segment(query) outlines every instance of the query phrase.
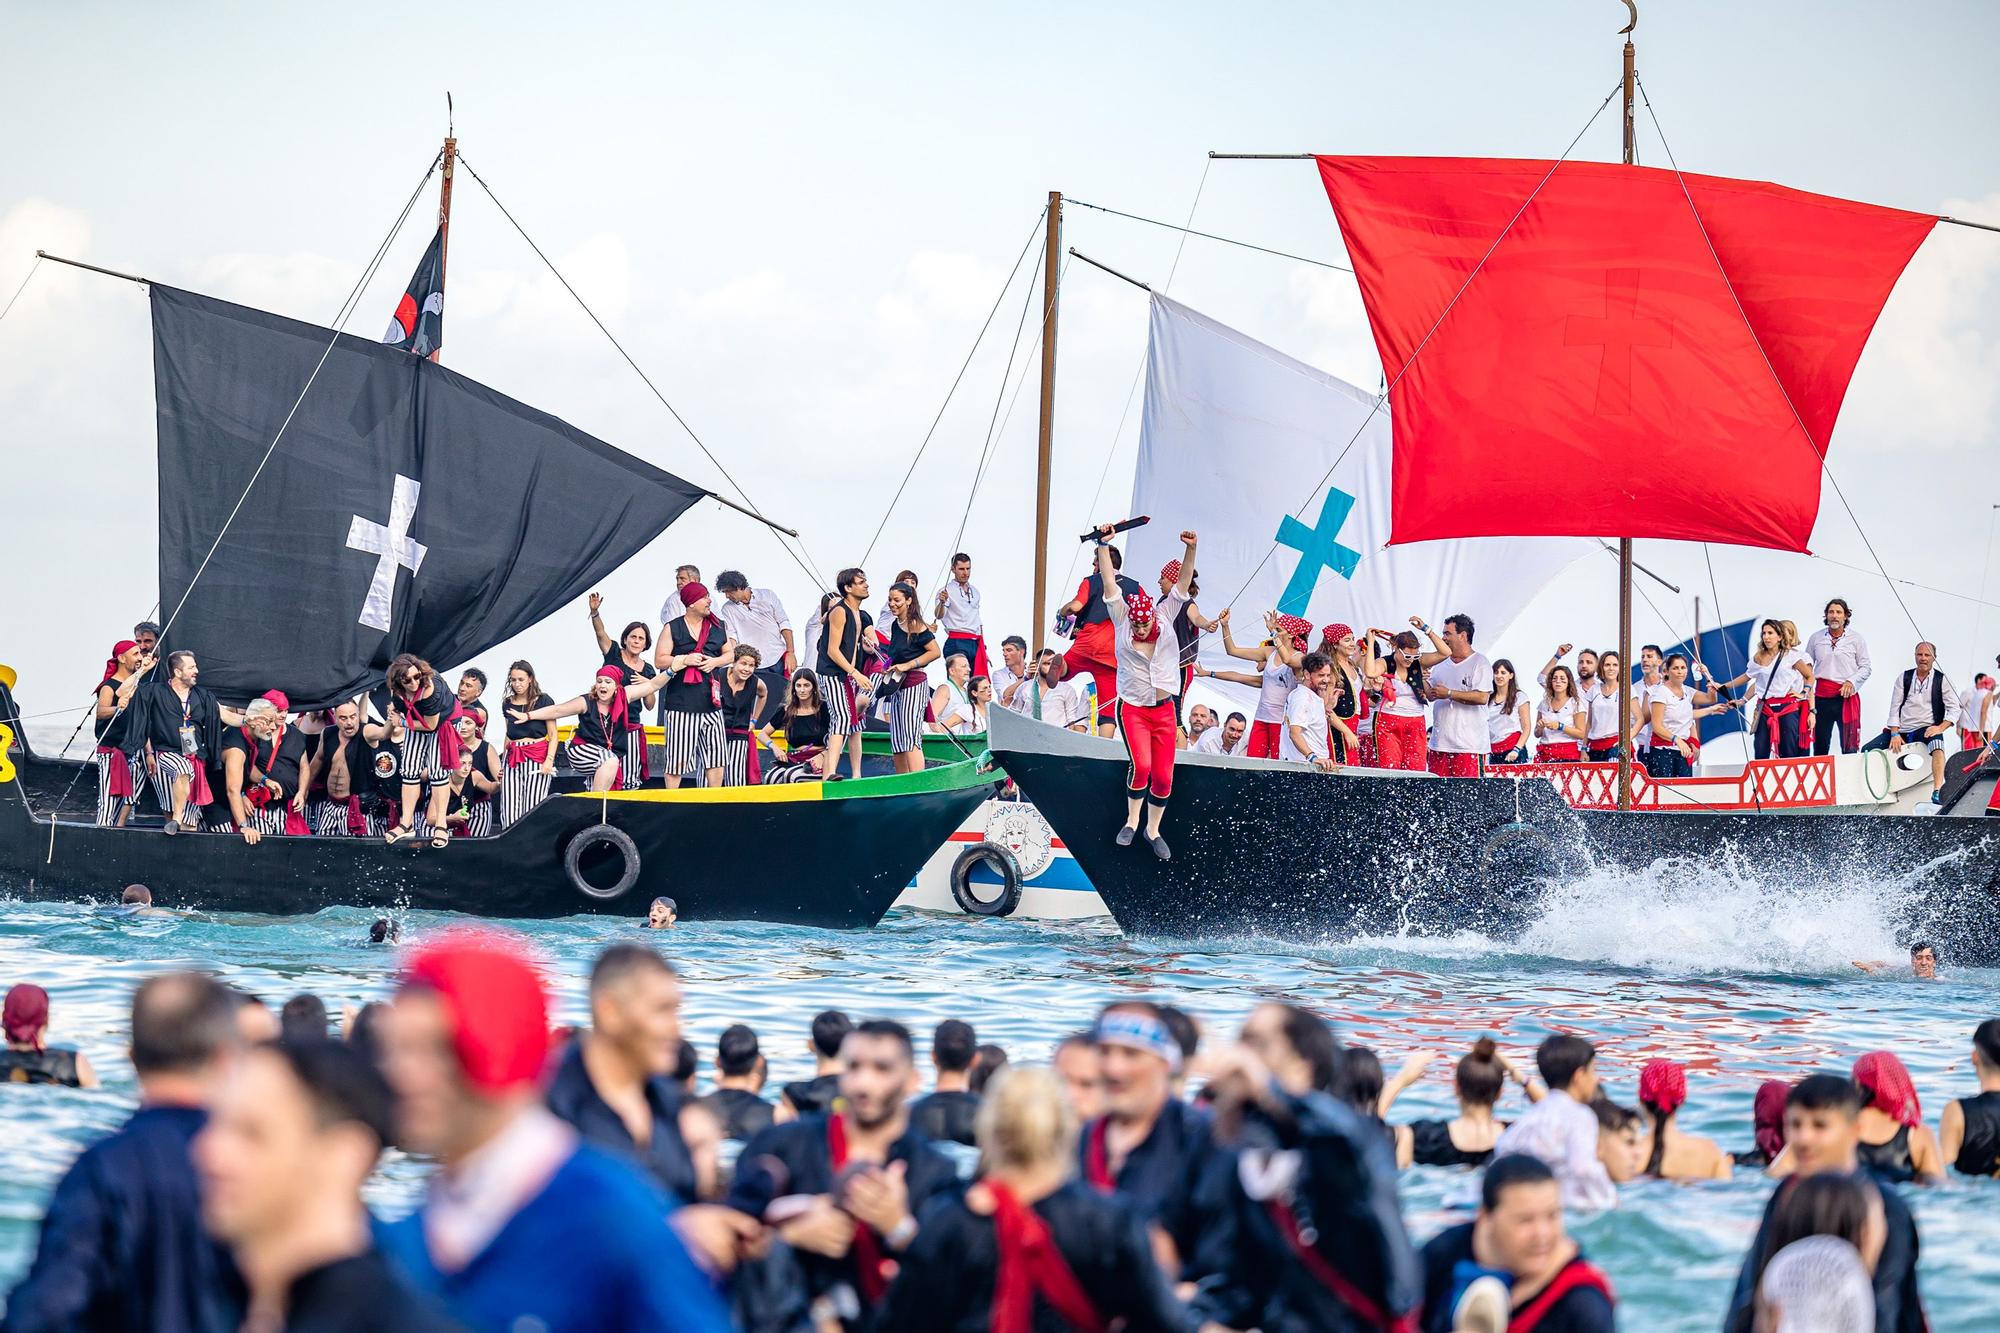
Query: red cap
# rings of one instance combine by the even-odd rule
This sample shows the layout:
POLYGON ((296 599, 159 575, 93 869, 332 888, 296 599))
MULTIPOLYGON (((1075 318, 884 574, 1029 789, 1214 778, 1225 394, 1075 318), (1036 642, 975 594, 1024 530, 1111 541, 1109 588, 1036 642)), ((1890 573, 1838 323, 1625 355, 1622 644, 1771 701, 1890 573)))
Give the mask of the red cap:
POLYGON ((678 591, 684 606, 689 607, 710 596, 709 589, 696 579, 681 586, 678 591))
POLYGON ((402 985, 430 990, 442 1000, 451 1016, 453 1045, 466 1080, 480 1092, 499 1094, 539 1080, 549 1052, 549 1002, 543 980, 518 939, 502 933, 481 928, 459 928, 440 934, 419 947, 405 963, 402 985))
POLYGON ((1639 1084, 1639 1100, 1662 1115, 1670 1115, 1679 1109, 1687 1100, 1686 1074, 1683 1066, 1670 1060, 1659 1059, 1648 1062, 1642 1069, 1639 1084))
POLYGON ((7 992, 4 1003, 4 1017, 0 1017, 0 1025, 8 1042, 33 1045, 37 1050, 42 1049, 41 1034, 48 1021, 49 1009, 49 996, 43 988, 32 983, 18 983, 7 992))
POLYGON ((1876 1051, 1865 1054, 1857 1060, 1853 1070, 1853 1080, 1867 1095, 1865 1104, 1872 1105, 1892 1117, 1900 1124, 1914 1128, 1923 1123, 1920 1102, 1909 1073, 1898 1057, 1887 1051, 1876 1051))
POLYGON ((290 712, 288 696, 280 690, 273 689, 264 693, 261 697, 275 707, 279 713, 284 714, 290 712))

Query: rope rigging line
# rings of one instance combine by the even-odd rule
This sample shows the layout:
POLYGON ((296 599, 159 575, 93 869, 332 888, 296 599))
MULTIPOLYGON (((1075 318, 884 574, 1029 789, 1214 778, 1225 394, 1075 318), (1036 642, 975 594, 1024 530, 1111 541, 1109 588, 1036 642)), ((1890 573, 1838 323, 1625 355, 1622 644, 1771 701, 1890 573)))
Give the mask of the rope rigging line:
POLYGON ((1636 80, 1641 99, 1714 264, 1775 385, 1792 414, 1807 448, 1812 452, 1827 483, 1831 486, 1884 581, 1920 640, 1924 638, 1921 628, 1879 556, 1828 464, 1825 456, 1817 447, 1786 387, 1773 366, 1755 327, 1744 311, 1734 283, 1722 262, 1697 208, 1641 80, 1636 80))
MULTIPOLYGON (((1140 359, 1124 402, 1118 424, 1113 433, 1090 503, 1083 520, 1087 525, 1094 517, 1109 471, 1116 456, 1136 393, 1150 358, 1150 346, 1147 354, 1140 359)), ((1185 250, 1186 238, 1192 233, 1191 224, 1199 206, 1214 158, 1204 158, 1204 167, 1188 211, 1187 225, 1177 229, 1181 234, 1167 277, 1160 290, 1163 295, 1170 289, 1185 250)), ((1076 576, 1085 547, 1080 546, 1073 554, 1062 586, 1067 587, 1076 576)))
POLYGON ((1048 210, 1044 205, 1001 289, 998 293, 927 431, 893 495, 875 532, 863 553, 861 564, 866 565, 894 510, 933 438, 942 419, 971 364, 1006 295, 1033 245, 1048 210))
POLYGON ((1106 213, 1181 233, 1183 237, 1194 236, 1298 262, 1351 274, 1355 271, 1348 266, 1296 254, 1182 226, 1116 209, 1067 198, 1065 203, 1106 213))
MULTIPOLYGON (((1449 301, 1394 376, 1388 380, 1360 424, 1326 471, 1292 515, 1297 518, 1328 483, 1334 473, 1387 400, 1389 394, 1416 362, 1444 321, 1525 212, 1623 87, 1622 78, 1611 90, 1514 213, 1454 293, 1449 301)), ((1262 558, 1229 600, 1231 605, 1256 578, 1278 548, 1275 537, 1262 558)))
POLYGON ((38 253, 34 262, 6 304, 5 308, 0 308, 0 321, 4 321, 42 264, 42 256, 38 253))
POLYGON ((490 200, 623 359, 742 500, 745 507, 764 524, 806 575, 820 588, 830 586, 817 570, 801 538, 797 540, 797 551, 683 417, 548 256, 501 201, 461 152, 456 159, 468 172, 490 200))

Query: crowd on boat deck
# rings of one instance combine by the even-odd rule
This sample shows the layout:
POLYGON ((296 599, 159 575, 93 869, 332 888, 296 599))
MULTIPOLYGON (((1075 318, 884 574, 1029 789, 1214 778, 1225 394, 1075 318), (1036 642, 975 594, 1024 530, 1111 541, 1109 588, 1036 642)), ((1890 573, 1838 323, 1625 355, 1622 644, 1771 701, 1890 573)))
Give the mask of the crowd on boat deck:
MULTIPOLYGON (((1746 1148, 1733 1153, 1678 1126, 1692 1086, 1682 1063, 1649 1058, 1619 1092, 1587 1037, 1557 1031, 1520 1061, 1483 1035, 1447 1065, 1457 1113, 1404 1120, 1392 1115, 1399 1098, 1446 1062, 1440 1051, 1412 1051, 1395 1074, 1304 1006, 1267 1000, 1226 1041, 1174 1006, 1118 997, 1038 1063, 981 1042, 968 1021, 938 1023, 924 1050, 900 1022, 824 1011, 799 1035, 814 1075, 772 1088, 763 1033, 733 1022, 701 1053, 682 1034, 682 979, 658 948, 635 940, 606 947, 589 973, 587 1027, 553 1030, 545 979, 517 939, 459 927, 415 941, 398 960, 393 996, 332 1015, 320 996, 295 995, 278 1009, 198 972, 154 976, 134 991, 128 1039, 140 1107, 71 1165, 50 1199, 32 1266, 7 1300, 7 1329, 193 1333, 229 1330, 602 1330, 903 1331, 1494 1330, 1589 1333, 1615 1326, 1614 1284, 1566 1231, 1566 1220, 1618 1206, 1621 1185, 1645 1177, 1697 1183, 1758 1171, 1775 1182, 1731 1299, 1725 1329, 1924 1329, 1916 1228, 1905 1193, 1945 1177, 2000 1175, 2000 1017, 1971 1033, 1972 1089, 1929 1124, 1906 1067, 1888 1050, 1865 1053, 1849 1069, 1758 1085, 1746 1148), (414 1212, 393 1222, 369 1215, 361 1191, 388 1151, 434 1163, 414 1212), (1449 1172, 1448 1225, 1417 1243, 1398 1204, 1399 1171, 1449 1172)), ((6 995, 4 1067, 11 1082, 91 1086, 87 1061, 46 1039, 61 1024, 44 990, 24 982, 6 995)))

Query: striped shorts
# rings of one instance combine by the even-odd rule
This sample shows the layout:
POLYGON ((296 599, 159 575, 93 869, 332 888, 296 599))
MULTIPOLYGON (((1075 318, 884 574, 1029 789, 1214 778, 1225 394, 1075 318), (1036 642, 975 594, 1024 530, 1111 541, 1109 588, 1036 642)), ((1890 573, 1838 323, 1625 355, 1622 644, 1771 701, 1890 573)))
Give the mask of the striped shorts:
POLYGON ((98 753, 95 757, 98 776, 97 824, 104 827, 114 824, 122 813, 134 807, 147 789, 147 776, 144 765, 128 763, 132 790, 129 796, 115 797, 110 794, 110 774, 114 756, 107 753, 98 753))
POLYGON ((572 738, 568 746, 568 760, 571 767, 588 781, 592 779, 599 768, 608 762, 619 764, 621 768, 620 788, 624 786, 624 773, 625 757, 612 749, 572 738))
POLYGON ((452 774, 442 765, 437 732, 406 728, 401 746, 401 763, 400 776, 405 784, 425 782, 435 784, 448 782, 452 774))
POLYGON ((622 773, 621 788, 627 790, 636 789, 642 785, 646 764, 647 735, 643 728, 627 731, 622 749, 622 773))
POLYGON ((855 723, 849 692, 852 687, 849 678, 843 675, 816 673, 817 682, 828 711, 830 735, 844 736, 854 733, 855 723))
POLYGON ((490 837, 495 831, 495 801, 491 799, 468 803, 466 807, 467 821, 461 831, 461 836, 490 837))
POLYGON ((498 799, 499 828, 509 828, 548 798, 552 778, 543 772, 538 762, 512 764, 504 769, 498 799))
POLYGON ((723 781, 724 786, 748 786, 748 763, 750 751, 750 740, 746 737, 726 736, 723 781))
POLYGON ((276 836, 285 834, 287 804, 282 800, 273 800, 261 806, 246 804, 250 825, 263 835, 276 836))
POLYGON ((705 781, 706 769, 724 767, 725 729, 720 711, 694 713, 669 710, 665 716, 665 772, 669 774, 690 775, 698 782, 705 781))
MULTIPOLYGON (((930 692, 923 682, 905 685, 886 699, 892 752, 903 753, 921 748, 924 731, 925 714, 930 692)), ((889 673, 875 673, 870 684, 878 688, 889 673)))
POLYGON ((172 790, 176 781, 185 780, 190 784, 187 803, 183 811, 182 825, 191 829, 199 825, 200 809, 194 804, 192 786, 194 774, 193 759, 176 751, 154 750, 152 755, 153 777, 156 783, 162 809, 171 817, 172 811, 172 790))
POLYGON ((349 837, 347 802, 330 800, 313 800, 309 798, 305 814, 307 822, 317 837, 349 837))

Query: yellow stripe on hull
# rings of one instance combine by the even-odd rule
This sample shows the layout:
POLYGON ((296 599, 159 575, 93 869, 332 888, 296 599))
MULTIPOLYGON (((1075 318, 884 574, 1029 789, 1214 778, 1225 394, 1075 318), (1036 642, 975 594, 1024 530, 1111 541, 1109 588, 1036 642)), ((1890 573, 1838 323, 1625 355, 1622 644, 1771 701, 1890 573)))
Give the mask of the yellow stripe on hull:
POLYGON ((784 803, 823 801, 823 783, 792 783, 723 788, 685 787, 677 789, 651 788, 605 792, 566 793, 566 799, 630 802, 709 804, 734 803, 784 803))

